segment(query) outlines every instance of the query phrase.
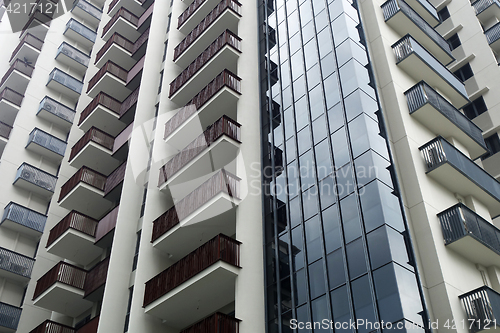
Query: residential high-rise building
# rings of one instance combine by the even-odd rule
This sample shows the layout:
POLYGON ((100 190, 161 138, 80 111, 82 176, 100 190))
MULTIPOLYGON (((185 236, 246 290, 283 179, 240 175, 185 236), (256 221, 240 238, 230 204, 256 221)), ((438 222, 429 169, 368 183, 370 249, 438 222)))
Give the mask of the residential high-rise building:
POLYGON ((4 208, 0 224, 0 332, 43 333, 139 333, 377 332, 399 331, 476 333, 495 328, 500 316, 500 102, 500 3, 495 0, 268 0, 241 3, 236 0, 78 0, 72 1, 39 0, 33 3, 6 0, 1 7, 0 96, 0 205, 4 208))

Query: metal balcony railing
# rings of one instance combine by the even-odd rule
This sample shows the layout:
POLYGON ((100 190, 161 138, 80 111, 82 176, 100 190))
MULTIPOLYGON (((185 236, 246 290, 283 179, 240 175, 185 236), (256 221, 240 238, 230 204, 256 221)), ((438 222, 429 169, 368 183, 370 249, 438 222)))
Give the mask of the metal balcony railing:
POLYGON ((223 12, 227 9, 231 10, 237 14, 237 15, 241 16, 241 4, 234 0, 222 0, 192 31, 174 48, 174 61, 196 40, 197 40, 200 35, 210 27, 223 12))
POLYGON ((28 145, 33 142, 59 155, 64 156, 65 151, 67 146, 66 142, 55 137, 37 128, 35 128, 30 134, 28 141, 28 145))
POLYGON ((18 224, 40 232, 44 232, 44 228, 47 218, 47 216, 13 202, 11 202, 4 208, 4 213, 2 218, 2 222, 8 220, 18 223, 18 224))
POLYGON ((127 74, 126 83, 127 85, 138 75, 143 72, 142 71, 144 66, 145 58, 145 54, 142 58, 137 61, 133 67, 129 70, 127 74))
POLYGON ((202 4, 206 2, 206 0, 194 0, 184 11, 178 18, 178 24, 177 28, 179 29, 188 19, 193 14, 200 8, 202 4))
POLYGON ((230 31, 231 30, 227 30, 223 33, 209 46, 181 73, 170 83, 170 87, 169 98, 174 94, 207 63, 221 50, 227 45, 233 47, 236 51, 241 52, 241 39, 230 31))
POLYGON ((124 180, 127 162, 125 161, 112 172, 107 178, 104 191, 106 195, 119 185, 124 180))
POLYGON ((20 94, 13 90, 7 87, 5 87, 0 94, 0 100, 5 100, 10 102, 18 106, 21 106, 21 104, 24 98, 24 95, 20 94))
POLYGON ((65 34, 68 29, 70 29, 81 35, 87 39, 92 42, 95 42, 98 33, 72 18, 67 22, 65 32, 64 31, 65 34))
POLYGON ((180 333, 197 333, 201 332, 212 333, 239 333, 239 324, 240 320, 225 314, 218 312, 208 317, 181 331, 180 333))
POLYGON ((390 19, 400 11, 403 13, 412 21, 438 45, 447 53, 452 57, 451 50, 449 45, 446 40, 415 11, 403 0, 387 0, 381 7, 383 11, 385 21, 390 19))
POLYGON ((103 37, 120 17, 121 17, 133 25, 137 27, 139 20, 139 18, 135 15, 123 7, 122 6, 115 14, 106 25, 105 25, 103 29, 102 35, 103 37))
POLYGON ((486 149, 486 145, 482 134, 482 130, 467 117, 457 109, 443 97, 432 88, 425 82, 421 81, 405 92, 410 113, 411 114, 428 103, 431 105, 450 121, 454 124, 475 141, 486 149))
POLYGON ((112 45, 115 44, 123 48, 127 51, 131 53, 132 53, 134 47, 134 43, 130 41, 126 38, 121 35, 117 32, 114 32, 113 34, 98 52, 96 55, 95 63, 97 63, 112 45))
POLYGON ((218 92, 224 87, 227 87, 239 94, 241 90, 241 79, 227 69, 222 72, 204 88, 190 101, 170 119, 166 122, 164 138, 166 138, 172 133, 185 121, 206 103, 218 92))
POLYGON ((120 107, 119 113, 121 118, 134 104, 136 104, 137 103, 140 86, 139 86, 123 101, 120 107))
POLYGON ((6 139, 9 139, 11 130, 13 129, 13 127, 0 121, 0 137, 2 137, 6 139))
POLYGON ((497 23, 493 26, 484 32, 484 33, 489 44, 491 44, 495 42, 500 39, 500 22, 498 23, 497 23))
POLYGON ((98 288, 106 283, 107 274, 108 270, 109 262, 109 257, 108 257, 91 268, 88 272, 85 279, 84 288, 83 288, 85 292, 84 297, 88 296, 90 294, 98 289, 98 288))
POLYGON ((22 276, 30 279, 35 259, 31 258, 10 250, 0 247, 0 269, 22 276))
POLYGON ((58 201, 60 201, 72 190, 81 182, 89 185, 99 190, 104 191, 106 180, 106 176, 98 172, 87 167, 83 166, 61 187, 60 196, 58 201))
POLYGON ((141 16, 140 15, 137 25, 138 29, 139 28, 151 17, 154 9, 154 3, 153 1, 141 16))
POLYGON ((58 282, 79 289, 83 290, 86 275, 87 271, 78 267, 61 261, 40 278, 37 282, 34 293, 33 300, 38 297, 53 285, 58 282))
POLYGON ((500 294, 487 286, 483 286, 460 296, 459 296, 465 309, 468 320, 468 325, 470 333, 476 333, 483 330, 489 331, 488 330, 496 328, 497 322, 500 318, 500 294))
POLYGON ((496 0, 480 0, 473 2, 472 5, 475 11, 476 15, 478 15, 488 8, 492 5, 495 4, 500 7, 500 3, 496 0))
POLYGON ((6 73, 2 78, 0 82, 0 86, 3 85, 8 78, 12 73, 15 70, 31 78, 34 68, 34 67, 27 63, 19 59, 16 59, 16 60, 11 66, 6 73))
POLYGON ((152 242, 153 242, 174 227, 179 224, 179 222, 201 207, 211 199, 220 193, 225 193, 234 198, 239 198, 239 178, 222 169, 197 188, 192 192, 178 202, 155 220, 153 224, 152 242))
POLYGON ((240 242, 222 234, 220 234, 189 254, 150 280, 145 285, 144 307, 151 303, 212 265, 219 261, 223 261, 229 264, 239 267, 240 263, 239 247, 240 242))
POLYGON ((9 61, 12 61, 15 56, 24 44, 30 45, 31 46, 39 51, 41 51, 44 41, 36 37, 29 33, 27 33, 19 43, 15 50, 13 52, 11 56, 9 61))
POLYGON ((90 56, 70 45, 65 42, 63 42, 58 49, 56 56, 57 57, 60 53, 64 54, 79 63, 86 67, 88 67, 88 66, 90 62, 90 56))
POLYGON ((56 183, 58 178, 46 172, 24 162, 18 169, 15 179, 15 183, 18 179, 22 179, 40 187, 51 192, 54 192, 56 183))
POLYGON ((117 206, 104 217, 99 221, 95 235, 96 243, 105 236, 112 230, 115 228, 117 220, 118 213, 119 211, 119 206, 117 206))
POLYGON ((58 102, 47 96, 41 101, 38 111, 39 113, 43 109, 69 122, 69 123, 73 123, 76 112, 72 109, 58 102))
POLYGON ((98 8, 90 3, 84 0, 75 0, 73 4, 73 10, 76 6, 89 14, 99 20, 101 20, 102 14, 102 10, 98 8))
POLYGON ((68 214, 58 223, 50 230, 49 236, 47 242, 47 247, 48 247, 63 234, 69 229, 73 229, 81 232, 92 237, 95 237, 98 222, 92 218, 86 215, 80 213, 76 211, 72 211, 68 214))
POLYGON ((54 68, 50 74, 49 75, 49 79, 47 85, 52 80, 53 80, 58 83, 79 94, 81 94, 83 87, 83 82, 79 80, 57 68, 54 68))
POLYGON ((159 187, 166 182, 174 175, 197 156, 207 149, 221 137, 225 135, 234 140, 240 142, 240 124, 239 124, 227 116, 223 116, 213 124, 209 126, 206 130, 170 160, 160 169, 159 182, 159 187))
POLYGON ((22 30, 21 35, 23 35, 30 26, 35 20, 46 26, 50 26, 51 21, 52 19, 53 18, 45 14, 40 11, 40 8, 37 8, 30 18, 26 23, 22 30))
POLYGON ((114 137, 92 126, 72 148, 69 160, 70 162, 88 143, 93 142, 103 147, 112 151, 114 142, 114 137))
POLYGON ((150 28, 147 28, 142 34, 140 37, 138 37, 133 46, 132 52, 133 56, 148 40, 149 36, 150 28))
POLYGON ((50 320, 46 320, 41 324, 31 331, 28 333, 76 333, 75 329, 69 326, 58 323, 50 320))
POLYGON ((85 108, 80 115, 80 119, 78 125, 82 124, 85 119, 93 112, 98 105, 103 106, 118 115, 120 111, 121 103, 119 101, 103 92, 100 92, 85 108))
POLYGON ((110 74, 123 81, 126 82, 128 73, 128 71, 124 69, 120 66, 109 60, 108 60, 104 66, 95 74, 89 82, 87 92, 88 93, 95 85, 106 73, 110 74))
POLYGON ((18 326, 22 310, 20 307, 14 306, 6 303, 0 302, 0 326, 11 329, 16 330, 18 326))

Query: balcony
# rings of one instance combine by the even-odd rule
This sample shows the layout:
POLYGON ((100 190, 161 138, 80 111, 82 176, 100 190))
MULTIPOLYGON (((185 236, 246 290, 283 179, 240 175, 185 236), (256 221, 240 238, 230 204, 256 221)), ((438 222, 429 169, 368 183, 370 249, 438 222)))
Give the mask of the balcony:
POLYGON ((164 323, 169 326, 178 329, 185 327, 194 321, 201 319, 234 301, 235 293, 235 280, 239 272, 240 263, 239 248, 240 243, 232 238, 220 234, 175 263, 146 283, 144 301, 145 312, 159 318, 164 319, 164 323))
POLYGON ((110 96, 102 92, 100 92, 87 106, 82 112, 80 116, 79 124, 78 124, 81 130, 87 131, 96 126, 111 136, 115 136, 123 130, 126 125, 119 120, 120 110, 122 103, 110 96))
POLYGON ((223 116, 200 135, 180 152, 171 159, 160 169, 159 184, 160 190, 170 193, 174 196, 179 199, 184 197, 194 190, 198 185, 204 181, 214 172, 223 168, 229 172, 236 173, 236 169, 235 160, 239 151, 240 141, 240 125, 229 117, 223 116))
MULTIPOLYGON (((386 23, 403 36, 408 34, 417 40, 433 55, 444 65, 446 65, 454 60, 450 47, 446 40, 428 23, 403 0, 389 0, 381 6, 386 23)), ((413 2, 418 2, 417 0, 413 2)))
POLYGON ((500 294, 487 286, 483 286, 467 293, 459 296, 465 309, 469 325, 469 333, 476 333, 484 330, 496 332, 498 329, 496 322, 500 317, 500 294))
POLYGON ((63 159, 67 144, 66 142, 37 128, 35 128, 30 134, 26 148, 26 149, 36 153, 49 159, 53 161, 59 162, 63 159))
POLYGON ((26 23, 21 32, 20 37, 22 39, 29 33, 40 40, 44 40, 47 33, 49 29, 52 18, 48 16, 43 13, 41 13, 39 8, 37 8, 26 23))
POLYGON ((3 90, 7 87, 13 90, 19 94, 24 94, 33 73, 34 67, 27 63, 26 63, 19 59, 17 59, 10 67, 6 73, 2 78, 0 82, 0 89, 3 90))
POLYGON ((142 15, 145 10, 143 6, 141 5, 145 2, 144 1, 132 0, 113 0, 109 5, 108 7, 107 14, 111 16, 115 15, 118 10, 123 7, 124 8, 136 16, 139 17, 142 15))
POLYGON ((30 63, 35 64, 41 51, 44 42, 31 34, 27 33, 21 41, 13 52, 11 56, 10 61, 11 62, 16 59, 27 59, 30 63))
POLYGON ((43 232, 47 218, 47 216, 23 206, 22 206, 11 201, 5 208, 0 225, 5 228, 13 230, 20 233, 36 239, 40 238, 43 232))
POLYGON ((466 156, 441 137, 437 137, 418 149, 422 151, 427 170, 426 173, 437 182, 454 193, 457 193, 464 197, 471 195, 487 206, 492 217, 494 217, 500 214, 500 183, 466 156))
POLYGON ((125 161, 110 174, 107 179, 104 191, 106 199, 112 202, 119 202, 121 195, 122 186, 125 175, 127 162, 125 161))
POLYGON ((88 2, 84 0, 76 0, 73 4, 71 11, 75 16, 80 18, 90 25, 96 30, 101 20, 102 14, 102 10, 88 2))
POLYGON ((49 79, 46 86, 51 89, 64 95, 74 101, 78 100, 81 94, 83 87, 83 82, 64 72, 57 68, 54 68, 50 74, 49 79))
POLYGON ((24 96, 18 93, 11 89, 6 87, 0 93, 0 108, 2 111, 0 115, 0 121, 1 121, 7 124, 13 124, 18 112, 22 102, 24 98, 24 96))
POLYGON ((80 168, 86 166, 107 175, 119 165, 119 161, 115 159, 111 156, 113 151, 114 137, 94 127, 93 127, 88 131, 86 132, 76 144, 72 147, 69 159, 70 165, 76 168, 80 168))
POLYGON ((57 177, 24 162, 18 169, 13 185, 26 190, 32 192, 45 198, 50 199, 54 193, 55 187, 57 181, 57 177))
POLYGON ((239 20, 241 16, 241 4, 234 0, 223 0, 181 41, 174 50, 174 60, 180 67, 186 67, 209 45, 221 34, 227 30, 237 33, 239 20))
POLYGON ((112 156, 116 159, 120 161, 126 161, 128 157, 129 147, 128 143, 134 129, 134 123, 130 123, 127 128, 126 128, 120 133, 115 137, 112 156))
POLYGON ((41 102, 38 109, 37 116, 50 122, 53 123, 60 128, 64 129, 69 132, 73 123, 76 111, 72 109, 61 103, 56 101, 46 95, 41 102))
POLYGON ((130 90, 128 91, 132 91, 140 87, 141 82, 143 67, 144 67, 145 55, 141 58, 141 59, 137 61, 135 65, 128 72, 126 82, 126 88, 130 90))
POLYGON ((392 46, 396 56, 396 64, 400 67, 410 76, 416 81, 425 81, 431 86, 443 92, 449 98, 453 105, 459 108, 466 104, 469 100, 463 83, 435 58, 423 47, 409 35, 401 39, 392 46))
POLYGON ((129 40, 134 41, 140 36, 140 32, 138 30, 139 17, 130 12, 126 9, 122 7, 116 12, 107 24, 103 27, 102 38, 107 41, 115 32, 119 32, 121 35, 129 40))
POLYGON ((0 277, 8 279, 16 283, 19 283, 25 285, 29 282, 31 275, 35 259, 28 257, 16 252, 0 247, 0 277))
POLYGON ((451 137, 455 138, 467 148, 472 159, 479 157, 488 151, 483 138, 481 129, 477 126, 432 88, 426 83, 422 81, 405 92, 410 113, 415 118, 436 134, 446 137, 451 137))
POLYGON ((58 49, 55 59, 61 63, 73 69, 83 75, 84 75, 88 67, 90 60, 90 56, 87 54, 70 45, 65 42, 64 41, 58 49))
POLYGON ((8 140, 10 136, 10 133, 13 128, 13 127, 2 122, 0 122, 0 137, 5 139, 8 140))
POLYGON ((70 264, 61 261, 51 269, 37 281, 34 293, 33 300, 34 305, 53 311, 73 317, 76 317, 86 310, 91 308, 93 303, 91 301, 83 299, 85 279, 87 274, 85 270, 70 264))
POLYGON ((17 329, 20 318, 22 311, 21 307, 14 306, 6 303, 0 302, 0 331, 5 332, 13 332, 17 329))
POLYGON ((179 333, 190 333, 205 332, 212 333, 216 332, 225 333, 239 333, 239 324, 240 320, 225 314, 218 312, 210 316, 205 318, 191 326, 183 330, 179 333))
POLYGON ((220 233, 235 234, 235 208, 239 203, 239 178, 221 169, 208 180, 165 212, 153 222, 152 242, 154 247, 168 253, 175 259, 180 258, 189 252, 189 245, 203 240, 207 240, 220 233))
POLYGON ((94 76, 88 83, 87 94, 93 98, 97 96, 101 91, 109 95, 118 100, 122 100, 128 96, 131 91, 126 87, 128 71, 109 60, 94 76))
POLYGON ((70 39, 78 43, 78 45, 83 45, 86 49, 90 50, 93 46, 97 37, 97 33, 93 30, 72 18, 66 23, 66 28, 63 34, 70 39))
POLYGON ((145 54, 146 52, 147 42, 149 38, 150 27, 149 29, 148 27, 136 41, 135 40, 134 46, 132 52, 132 56, 134 59, 138 59, 142 58, 145 54))
POLYGON ((137 62, 132 57, 134 47, 134 43, 122 36, 116 31, 107 41, 103 46, 97 53, 95 62, 96 66, 101 67, 108 61, 111 60, 118 62, 120 62, 117 64, 127 70, 128 70, 137 62))
POLYGON ((153 1, 149 3, 149 6, 139 18, 137 26, 138 28, 138 32, 142 33, 146 30, 149 29, 152 17, 152 14, 154 10, 154 1, 153 1))
POLYGON ((438 214, 446 246, 474 263, 483 265, 487 267, 500 264, 500 230, 464 205, 460 203, 438 214))
POLYGON ((237 119, 237 103, 241 89, 241 79, 229 71, 224 70, 181 109, 165 124, 165 131, 164 138, 169 145, 179 150, 181 150, 209 125, 213 124, 216 120, 225 115, 232 119, 237 119))
POLYGON ((171 100, 178 104, 183 105, 193 97, 192 91, 200 91, 204 87, 218 74, 225 69, 235 73, 237 69, 237 62, 239 57, 241 46, 241 39, 228 30, 221 35, 181 73, 170 83, 170 89, 169 96, 171 100))
POLYGON ((97 264, 91 269, 88 272, 85 279, 84 288, 85 293, 84 298, 93 302, 97 302, 102 299, 108 271, 109 261, 109 257, 108 257, 97 264))
POLYGON ((85 266, 89 264, 98 257, 102 253, 102 249, 94 245, 96 230, 99 222, 90 217, 76 211, 72 211, 51 229, 47 242, 47 252, 72 261, 85 266))
POLYGON ((178 18, 177 29, 186 34, 190 32, 198 24, 218 5, 219 1, 217 0, 194 0, 178 18))
POLYGON ((112 244, 114 234, 114 230, 117 222, 117 218, 119 210, 119 206, 117 206, 104 217, 100 220, 96 230, 95 243, 98 246, 104 249, 109 248, 112 244))
POLYGON ((75 210, 96 219, 102 216, 105 212, 111 208, 111 203, 103 198, 104 194, 104 189, 106 181, 106 176, 85 166, 77 171, 61 188, 59 200, 59 204, 63 207, 69 210, 75 210))
POLYGON ((489 44, 492 49, 496 52, 500 52, 500 23, 498 23, 493 26, 484 32, 484 33, 489 44))
POLYGON ((475 11, 476 15, 478 19, 483 25, 488 23, 492 18, 496 18, 500 19, 500 3, 496 0, 479 0, 472 3, 472 5, 475 11))
POLYGON ((120 107, 120 115, 119 119, 126 124, 129 124, 133 122, 137 103, 140 87, 139 87, 134 90, 134 91, 130 93, 127 97, 122 103, 120 107))
POLYGON ((95 317, 79 329, 75 329, 69 326, 60 324, 56 322, 49 320, 45 321, 30 332, 31 333, 97 333, 98 325, 99 321, 99 317, 95 317))

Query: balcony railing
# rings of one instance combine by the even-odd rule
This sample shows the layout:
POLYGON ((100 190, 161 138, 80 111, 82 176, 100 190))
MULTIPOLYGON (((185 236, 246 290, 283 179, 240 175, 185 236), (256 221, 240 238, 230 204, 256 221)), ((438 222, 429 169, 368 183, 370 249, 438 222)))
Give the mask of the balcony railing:
POLYGON ((3 85, 8 78, 12 73, 15 70, 31 78, 34 67, 23 61, 19 59, 17 59, 8 70, 0 82, 0 86, 3 85))
POLYGON ((225 314, 218 312, 208 317, 181 331, 180 333, 197 333, 201 332, 214 333, 239 333, 239 324, 240 320, 225 314))
POLYGON ((65 42, 63 42, 58 49, 58 51, 56 57, 61 53, 67 56, 86 67, 88 67, 90 60, 90 59, 89 55, 88 55, 65 42))
POLYGON ((489 331, 488 330, 496 328, 497 322, 500 318, 500 294, 486 286, 483 286, 465 294, 459 296, 465 309, 468 320, 470 333, 476 333, 483 330, 489 331))
POLYGON ((88 93, 103 76, 107 73, 111 74, 112 75, 125 82, 126 82, 128 73, 128 71, 124 69, 120 66, 108 60, 104 66, 99 70, 89 82, 87 92, 88 93))
POLYGON ((154 9, 154 2, 152 2, 149 6, 142 14, 139 18, 137 25, 138 28, 142 27, 145 22, 151 17, 154 9))
POLYGON ((419 109, 428 103, 431 105, 450 121, 480 145, 485 148, 486 148, 482 134, 482 130, 444 98, 426 83, 422 81, 417 84, 405 92, 410 113, 411 114, 419 109))
POLYGON ((140 87, 138 87, 131 93, 129 95, 122 103, 120 107, 120 111, 119 112, 121 118, 137 101, 138 99, 138 97, 140 87))
POLYGON ((109 150, 113 151, 114 138, 108 134, 94 127, 91 127, 79 141, 72 147, 70 156, 69 161, 71 161, 85 146, 91 142, 93 142, 109 150))
POLYGON ((35 128, 30 134, 28 141, 28 146, 32 142, 37 144, 61 156, 64 156, 67 144, 66 142, 55 137, 37 128, 35 128))
POLYGON ((2 137, 6 139, 9 139, 11 130, 13 129, 13 127, 0 121, 0 137, 2 137))
POLYGON ((182 72, 170 83, 170 89, 169 98, 178 90, 191 78, 206 64, 221 50, 227 45, 232 47, 239 52, 241 51, 241 39, 230 31, 227 30, 223 33, 209 46, 182 72))
POLYGON ((16 174, 15 183, 18 179, 22 179, 33 184, 43 188, 51 192, 54 192, 57 179, 58 178, 44 171, 30 165, 24 162, 18 169, 16 174))
POLYGON ((115 32, 111 37, 98 52, 96 56, 95 63, 97 63, 112 45, 115 44, 123 48, 127 51, 131 53, 133 52, 134 44, 126 38, 121 35, 117 32, 115 32))
POLYGON ((489 44, 491 44, 500 39, 500 22, 498 23, 497 23, 493 26, 484 32, 484 33, 489 44))
POLYGON ((22 309, 18 307, 14 306, 1 302, 0 303, 0 326, 15 330, 17 329, 21 314, 22 313, 22 309))
MULTIPOLYGON (((129 85, 130 82, 134 80, 134 78, 142 72, 144 65, 145 59, 145 55, 140 59, 138 60, 132 68, 128 71, 126 80, 126 84, 129 85)), ((140 80, 137 84, 139 85, 140 84, 140 80)))
POLYGON ((84 297, 87 296, 98 289, 98 288, 106 283, 107 274, 108 270, 109 262, 109 256, 105 259, 97 264, 91 269, 88 272, 85 279, 84 288, 85 293, 84 297))
POLYGON ((18 106, 21 106, 22 100, 23 102, 24 95, 20 94, 13 90, 7 87, 5 88, 4 88, 0 94, 0 100, 5 100, 10 102, 18 106))
POLYGON ((117 220, 117 218, 119 210, 119 206, 115 207, 115 208, 99 221, 96 232, 95 236, 96 240, 96 243, 109 233, 109 232, 115 228, 117 220))
POLYGON ((223 261, 229 264, 239 267, 240 263, 239 246, 240 242, 222 234, 219 235, 212 239, 177 262, 147 282, 145 285, 144 307, 150 304, 154 301, 209 267, 219 261, 223 261))
POLYGON ((98 328, 99 320, 100 317, 96 317, 92 319, 79 329, 75 332, 78 333, 97 333, 98 328))
POLYGON ((104 26, 103 30, 102 35, 103 36, 108 32, 117 20, 121 17, 130 23, 134 26, 138 26, 139 18, 135 15, 123 7, 122 6, 113 16, 108 23, 104 26))
POLYGON ((500 7, 500 3, 496 0, 479 0, 472 3, 472 5, 474 8, 476 15, 478 15, 488 8, 492 5, 495 4, 500 7))
POLYGON ((172 133, 185 121, 196 112, 218 92, 224 87, 227 87, 239 94, 241 89, 241 79, 227 69, 222 72, 212 81, 195 96, 192 100, 187 103, 185 107, 178 111, 165 125, 165 131, 164 138, 166 138, 172 133), (193 105, 196 107, 189 107, 193 105))
POLYGON ((60 196, 58 201, 60 201, 70 192, 81 182, 91 186, 99 190, 104 191, 106 180, 106 176, 98 172, 84 166, 78 170, 61 188, 60 196))
POLYGON ((500 255, 500 230, 464 205, 462 204, 457 204, 443 212, 439 213, 438 217, 440 221, 445 242, 446 245, 454 242, 466 236, 471 236, 481 243, 500 255))
POLYGON ((80 115, 80 119, 78 125, 82 124, 87 117, 93 112, 98 105, 103 106, 118 115, 120 111, 121 103, 119 101, 103 92, 100 92, 85 108, 80 115))
POLYGON ((389 0, 381 6, 383 12, 385 21, 390 19, 400 11, 404 13, 408 18, 424 32, 438 45, 447 53, 451 56, 451 50, 449 45, 446 40, 415 11, 403 0, 389 0))
POLYGON ((38 113, 43 109, 65 120, 70 123, 73 123, 76 112, 72 109, 56 101, 51 98, 46 96, 41 102, 39 106, 38 113))
POLYGON ((188 195, 179 201, 153 222, 152 242, 153 242, 178 224, 178 223, 201 207, 211 199, 220 193, 225 193, 234 198, 239 198, 239 178, 224 170, 221 170, 188 195))
POLYGON ((72 18, 67 22, 65 32, 69 29, 70 29, 81 35, 87 39, 92 42, 95 42, 97 36, 96 32, 89 28, 72 18))
POLYGON ((22 30, 21 34, 22 36, 25 32, 35 20, 43 24, 43 25, 50 26, 51 21, 52 19, 53 18, 43 13, 41 13, 39 8, 37 8, 35 12, 31 16, 30 18, 25 25, 22 30))
POLYGON ((5 207, 3 216, 1 221, 9 220, 39 232, 43 232, 44 228, 47 218, 47 216, 25 207, 17 204, 13 202, 11 202, 5 207))
POLYGON ((0 247, 0 269, 28 278, 30 278, 35 260, 31 258, 10 250, 0 247))
POLYGON ((87 271, 78 267, 61 261, 57 264, 38 280, 35 289, 34 293, 33 300, 38 297, 53 285, 58 282, 79 289, 83 290, 86 275, 87 271))
POLYGON ((234 0, 222 0, 192 31, 174 48, 174 61, 200 36, 207 30, 226 9, 229 9, 233 11, 238 15, 241 16, 241 4, 234 0))
POLYGON ((132 51, 132 54, 134 54, 141 48, 144 43, 146 43, 149 37, 150 28, 147 28, 142 34, 140 37, 138 37, 134 44, 132 51))
POLYGON ((107 178, 104 191, 106 195, 119 185, 124 179, 125 175, 126 167, 127 162, 125 161, 110 174, 107 178))
POLYGON ((206 2, 206 0, 194 0, 184 11, 178 18, 178 24, 177 28, 179 29, 188 19, 193 13, 197 11, 197 10, 202 4, 206 2))
POLYGON ((44 41, 39 39, 28 32, 19 43, 15 50, 13 52, 9 61, 12 61, 15 56, 24 44, 30 45, 31 46, 39 51, 41 51, 44 41))
POLYGON ((442 137, 437 137, 418 149, 422 151, 428 172, 429 172, 446 163, 448 163, 496 200, 500 202, 500 183, 466 156, 454 147, 442 137))
POLYGON ((47 84, 49 84, 51 80, 53 80, 73 91, 77 93, 77 94, 81 94, 83 87, 83 82, 64 72, 57 68, 54 68, 50 74, 49 75, 49 79, 47 84))
POLYGON ((211 125, 200 135, 181 151, 170 160, 160 169, 159 182, 159 187, 166 182, 175 174, 202 152, 209 147, 225 134, 230 138, 239 142, 240 140, 240 124, 239 124, 227 116, 224 116, 211 125))
POLYGON ((41 324, 31 331, 28 333, 76 333, 75 329, 69 326, 58 323, 50 320, 46 320, 41 324))
POLYGON ((81 232, 92 237, 95 237, 98 222, 92 218, 86 215, 80 213, 76 211, 72 211, 68 214, 58 223, 50 230, 49 236, 47 242, 47 248, 57 239, 69 229, 73 229, 81 232))
POLYGON ((96 7, 90 3, 84 0, 76 0, 73 5, 73 10, 76 6, 77 7, 81 9, 97 19, 100 20, 102 16, 102 10, 96 7))

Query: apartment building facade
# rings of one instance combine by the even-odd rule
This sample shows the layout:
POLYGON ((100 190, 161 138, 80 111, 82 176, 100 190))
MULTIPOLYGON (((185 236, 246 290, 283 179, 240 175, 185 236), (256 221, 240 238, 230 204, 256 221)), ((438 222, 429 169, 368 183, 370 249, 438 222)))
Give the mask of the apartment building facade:
POLYGON ((130 0, 57 2, 39 1, 18 12, 7 1, 1 24, 3 50, 0 56, 0 146, 1 204, 4 208, 0 227, 0 331, 37 333, 152 332, 325 332, 353 330, 347 323, 364 320, 354 330, 368 332, 393 329, 477 332, 491 328, 500 313, 500 232, 495 223, 500 211, 498 115, 498 51, 500 4, 494 0, 465 1, 390 0, 384 1, 313 0, 240 2, 233 0, 153 1, 130 0), (307 328, 307 323, 327 321, 332 327, 307 328))

